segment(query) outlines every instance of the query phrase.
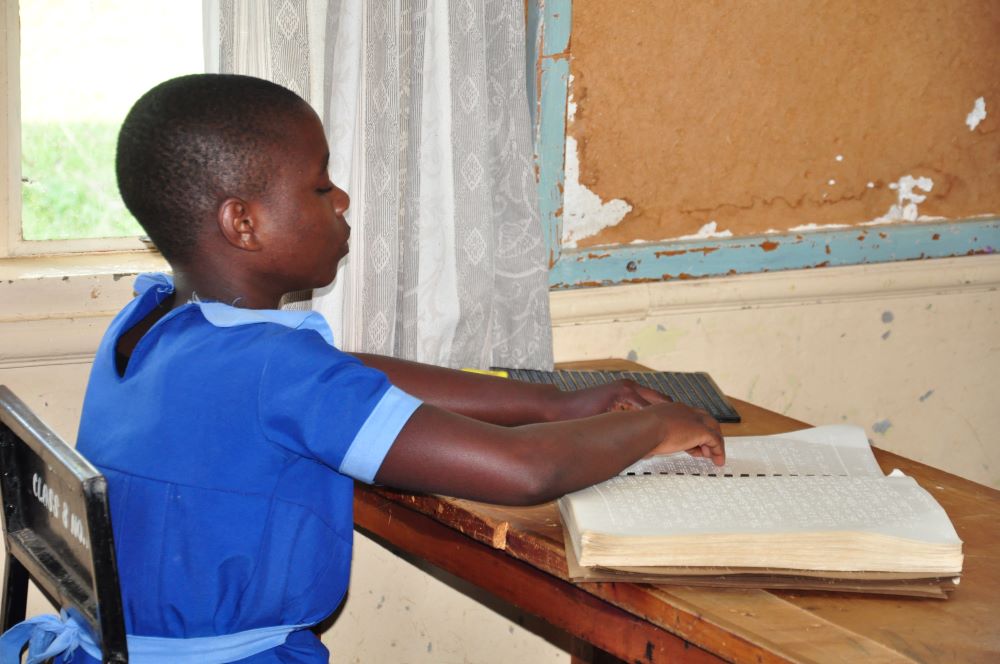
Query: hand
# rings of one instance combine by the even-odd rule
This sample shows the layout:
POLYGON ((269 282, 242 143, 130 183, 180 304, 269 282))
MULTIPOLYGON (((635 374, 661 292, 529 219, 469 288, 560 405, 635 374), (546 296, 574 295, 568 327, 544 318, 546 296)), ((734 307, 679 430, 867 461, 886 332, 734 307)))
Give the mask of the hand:
POLYGON ((724 442, 718 422, 706 412, 678 403, 667 403, 653 406, 647 410, 653 411, 662 418, 665 432, 660 443, 645 456, 649 457, 662 454, 668 454, 683 450, 696 457, 710 458, 716 466, 722 466, 725 461, 724 442))
POLYGON ((639 385, 633 381, 625 379, 598 386, 570 392, 559 392, 553 397, 557 400, 556 415, 557 420, 573 419, 595 415, 606 412, 639 410, 653 404, 671 402, 670 398, 656 391, 639 385))

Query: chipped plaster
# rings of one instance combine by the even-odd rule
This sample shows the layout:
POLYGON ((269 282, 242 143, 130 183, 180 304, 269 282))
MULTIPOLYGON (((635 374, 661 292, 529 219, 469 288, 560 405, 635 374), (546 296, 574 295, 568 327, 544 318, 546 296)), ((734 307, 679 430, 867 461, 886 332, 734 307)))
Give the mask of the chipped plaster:
MULTIPOLYGON (((563 221, 561 243, 564 248, 576 248, 578 240, 595 235, 606 228, 617 225, 632 209, 631 205, 620 199, 615 199, 605 202, 596 194, 580 182, 580 163, 578 143, 572 135, 567 134, 565 148, 565 171, 563 205, 563 221)), ((567 127, 571 125, 575 118, 578 106, 571 92, 575 76, 571 74, 568 80, 568 90, 566 112, 567 127)))
POLYGON ((622 199, 615 199, 605 202, 579 181, 580 170, 577 141, 571 136, 566 136, 566 152, 562 244, 564 248, 576 247, 578 240, 595 235, 606 228, 616 225, 632 210, 632 206, 622 199))
POLYGON ((931 220, 936 217, 923 216, 919 215, 919 204, 925 201, 929 192, 933 189, 934 184, 932 179, 928 177, 922 177, 916 178, 911 175, 904 175, 896 183, 890 183, 888 187, 897 192, 897 202, 890 207, 886 214, 860 225, 876 225, 904 221, 909 222, 931 220), (926 193, 917 193, 917 189, 926 193))
POLYGON ((935 217, 959 222, 996 211, 996 147, 1000 137, 993 114, 981 119, 973 132, 961 124, 979 96, 988 104, 1000 84, 988 63, 999 47, 992 26, 1000 15, 1000 3, 978 12, 944 2, 907 15, 877 7, 846 15, 833 3, 821 3, 793 20, 782 2, 769 0, 751 8, 722 10, 700 3, 676 4, 638 3, 625 12, 616 3, 575 3, 570 63, 575 96, 572 135, 579 144, 580 179, 599 199, 621 198, 634 207, 622 221, 576 243, 580 247, 667 241, 693 233, 710 219, 737 237, 762 235, 772 228, 783 234, 809 223, 824 228, 907 221, 914 208, 887 185, 906 173, 933 178, 933 193, 916 206, 917 222, 935 217), (898 29, 923 30, 928 23, 936 25, 927 42, 887 42, 877 36, 898 29), (667 13, 676 39, 658 38, 667 13), (731 46, 721 51, 710 46, 721 41, 731 46))
POLYGON ((688 235, 681 236, 675 239, 684 240, 695 240, 717 238, 728 238, 733 236, 732 232, 728 230, 719 231, 717 225, 717 221, 710 221, 699 229, 696 233, 688 235))
POLYGON ((984 97, 978 97, 974 103, 973 110, 966 116, 966 124, 969 128, 970 131, 974 131, 981 121, 986 118, 986 110, 984 97))

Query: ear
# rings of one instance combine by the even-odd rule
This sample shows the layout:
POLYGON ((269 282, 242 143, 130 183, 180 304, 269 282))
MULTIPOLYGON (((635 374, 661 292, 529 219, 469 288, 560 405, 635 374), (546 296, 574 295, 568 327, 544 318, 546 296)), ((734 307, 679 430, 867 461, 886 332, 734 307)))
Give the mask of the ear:
POLYGON ((218 211, 218 224, 223 237, 233 246, 239 249, 250 251, 260 251, 262 247, 258 233, 257 225, 247 202, 239 198, 231 197, 222 202, 218 211))

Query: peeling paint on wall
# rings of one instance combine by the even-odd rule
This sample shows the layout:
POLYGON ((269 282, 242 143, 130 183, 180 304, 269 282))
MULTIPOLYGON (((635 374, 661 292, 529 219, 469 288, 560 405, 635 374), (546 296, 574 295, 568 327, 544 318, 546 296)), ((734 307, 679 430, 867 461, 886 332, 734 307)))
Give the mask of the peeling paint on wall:
POLYGON ((737 237, 858 226, 863 223, 896 224, 933 219, 963 221, 997 213, 998 113, 984 114, 1000 87, 993 65, 1000 50, 995 28, 1000 16, 1000 4, 969 0, 921 5, 921 12, 901 12, 877 3, 857 12, 844 13, 839 3, 811 3, 809 12, 788 12, 787 3, 776 0, 721 7, 714 3, 644 2, 630 3, 574 3, 570 65, 577 107, 569 133, 579 145, 579 179, 599 200, 623 199, 633 207, 624 219, 577 243, 577 247, 663 242, 687 236, 711 220, 737 237), (899 179, 908 173, 916 183, 933 178, 932 189, 900 186, 899 179), (888 34, 922 34, 920 40, 884 40, 888 34), (663 23, 671 25, 671 39, 662 38, 663 23))
POLYGON ((897 192, 897 202, 890 207, 886 214, 861 225, 876 225, 904 221, 909 222, 939 219, 936 217, 920 216, 918 206, 926 200, 927 194, 933 189, 934 183, 930 177, 922 177, 916 178, 911 175, 904 175, 897 182, 888 184, 889 188, 897 192), (917 193, 917 189, 926 193, 917 193))
POLYGON ((682 236, 675 239, 684 240, 695 240, 715 238, 727 238, 733 236, 732 232, 728 230, 719 231, 717 225, 717 221, 710 221, 699 229, 696 233, 682 236))
MULTIPOLYGON (((792 232, 804 232, 825 229, 845 228, 849 226, 846 224, 830 224, 818 225, 814 223, 807 224, 796 226, 789 229, 792 232)), ((768 231, 771 232, 778 232, 776 231, 768 231)))
POLYGON ((576 247, 578 240, 595 235, 606 228, 616 225, 633 209, 626 201, 615 199, 605 202, 579 181, 580 168, 577 142, 572 136, 566 135, 566 156, 562 244, 564 248, 576 247))
POLYGON ((985 101, 984 97, 978 97, 974 103, 973 110, 966 116, 966 124, 969 128, 970 131, 974 131, 981 121, 986 118, 986 114, 985 101))
MULTIPOLYGON (((577 108, 577 104, 570 91, 568 92, 567 101, 567 106, 566 115, 567 125, 571 124, 575 118, 577 108)), ((571 73, 568 78, 568 90, 572 91, 574 77, 571 73)))
MULTIPOLYGON (((565 149, 565 179, 564 183, 562 245, 566 248, 576 247, 578 240, 595 235, 606 228, 616 225, 633 209, 625 200, 615 199, 605 202, 592 191, 580 182, 580 170, 579 147, 575 138, 567 133, 565 149)), ((574 121, 578 105, 570 91, 567 97, 566 118, 568 127, 574 121)), ((571 73, 568 84, 571 91, 574 77, 571 73)))

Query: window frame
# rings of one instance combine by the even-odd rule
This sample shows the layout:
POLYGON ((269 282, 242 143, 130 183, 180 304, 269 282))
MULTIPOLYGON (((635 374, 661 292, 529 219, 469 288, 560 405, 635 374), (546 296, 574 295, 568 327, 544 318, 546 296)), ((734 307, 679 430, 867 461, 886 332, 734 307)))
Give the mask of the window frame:
POLYGON ((17 0, 0 0, 0 91, 5 97, 0 106, 0 284, 0 338, 4 339, 3 351, 0 355, 0 377, 6 382, 60 365, 89 365, 109 321, 131 297, 132 276, 142 272, 169 271, 169 266, 158 252, 146 246, 136 237, 109 240, 101 239, 62 241, 25 241, 21 239, 21 203, 19 61, 19 8, 17 0))
POLYGON ((116 253, 156 254, 138 236, 57 240, 25 240, 22 235, 21 146, 20 102, 20 17, 18 0, 0 0, 3 4, 3 29, 0 35, 0 52, 4 56, 0 82, 5 101, 0 113, 0 175, 4 181, 0 222, 0 259, 39 256, 116 253))

